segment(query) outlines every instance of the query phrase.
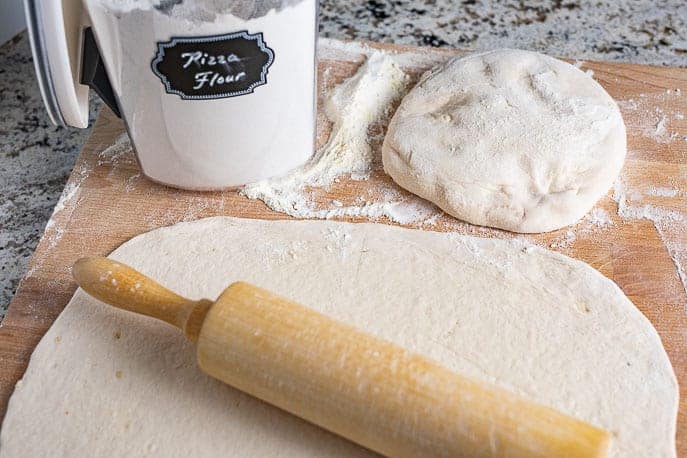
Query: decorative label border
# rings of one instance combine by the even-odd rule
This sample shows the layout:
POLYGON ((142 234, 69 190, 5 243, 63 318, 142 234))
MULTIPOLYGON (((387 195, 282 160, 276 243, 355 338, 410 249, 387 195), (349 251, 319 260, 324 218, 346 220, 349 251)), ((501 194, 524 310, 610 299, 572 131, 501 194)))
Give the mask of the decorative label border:
POLYGON ((242 31, 221 35, 214 35, 199 37, 172 37, 168 42, 157 42, 158 49, 155 57, 151 62, 151 69, 160 79, 165 87, 165 91, 170 94, 175 94, 186 100, 205 100, 239 96, 253 93, 255 88, 267 83, 267 75, 270 67, 274 61, 274 51, 265 44, 262 31, 251 35, 246 29, 242 31), (189 96, 182 92, 171 88, 170 83, 166 76, 157 70, 157 66, 161 63, 164 58, 166 48, 170 48, 180 43, 207 43, 231 39, 242 38, 257 41, 258 47, 268 55, 268 62, 264 65, 260 75, 261 79, 252 84, 246 90, 209 95, 193 95, 189 96))

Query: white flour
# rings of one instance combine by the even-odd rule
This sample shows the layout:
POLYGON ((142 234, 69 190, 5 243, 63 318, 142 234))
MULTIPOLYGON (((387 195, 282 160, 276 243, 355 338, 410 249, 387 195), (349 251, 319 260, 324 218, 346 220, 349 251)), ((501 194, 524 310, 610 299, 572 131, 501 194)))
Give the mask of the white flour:
POLYGON ((99 159, 98 161, 98 165, 116 165, 120 158, 131 151, 132 147, 129 137, 127 133, 121 133, 114 143, 106 148, 98 154, 99 159))
POLYGON ((652 223, 672 260, 678 277, 686 293, 687 291, 687 273, 685 267, 687 263, 687 247, 681 242, 687 220, 687 216, 679 211, 668 209, 661 206, 649 204, 636 205, 632 202, 642 200, 645 194, 654 197, 676 197, 685 194, 679 190, 662 187, 649 187, 645 193, 629 188, 623 180, 619 179, 614 186, 613 197, 618 206, 617 214, 626 221, 637 220, 647 220, 652 223))
POLYGON ((369 129, 389 119, 391 109, 407 91, 409 78, 400 68, 393 55, 381 52, 371 52, 369 57, 356 74, 335 88, 325 103, 325 111, 333 126, 328 142, 309 163, 287 176, 254 183, 243 187, 242 194, 249 198, 262 200, 273 210, 301 218, 367 217, 374 220, 384 217, 399 223, 410 223, 428 219, 439 212, 434 206, 416 198, 409 200, 393 189, 382 191, 381 199, 360 200, 354 205, 344 205, 340 200, 332 200, 324 205, 315 203, 310 187, 328 187, 337 182, 339 177, 349 176, 355 180, 367 180, 373 170, 373 153, 370 143, 369 129))
MULTIPOLYGON (((362 59, 380 51, 364 43, 352 41, 344 41, 333 39, 322 38, 319 40, 318 53, 319 60, 332 60, 355 61, 362 59)), ((455 50, 442 50, 434 49, 430 52, 419 52, 415 51, 399 52, 393 52, 394 61, 400 66, 411 68, 428 70, 433 67, 446 61, 456 55, 455 50)))
POLYGON ((676 269, 677 275, 681 282, 686 293, 687 293, 687 272, 685 266, 687 266, 687 247, 679 242, 672 240, 673 238, 672 234, 667 233, 668 231, 660 225, 654 224, 669 253, 676 269))
POLYGON ((666 111, 661 105, 666 105, 666 102, 673 101, 681 97, 683 93, 678 89, 673 90, 668 89, 660 93, 650 94, 640 94, 639 97, 618 101, 618 105, 624 110, 637 112, 639 124, 636 129, 643 134, 642 135, 659 143, 669 143, 674 141, 680 137, 678 133, 673 126, 674 121, 679 121, 684 119, 684 114, 678 111, 666 111))
MULTIPOLYGON (((545 244, 541 245, 549 248, 553 248, 562 251, 569 251, 577 240, 586 239, 597 234, 602 231, 614 225, 610 216, 603 208, 595 208, 578 223, 574 226, 567 229, 560 235, 547 245, 545 244)), ((522 239, 530 243, 537 243, 537 240, 530 237, 526 237, 522 239)))
MULTIPOLYGON (((630 202, 640 200, 642 200, 643 193, 633 189, 628 190, 624 181, 620 179, 615 182, 612 199, 618 203, 618 215, 627 220, 633 220, 646 219, 656 223, 662 223, 681 222, 685 220, 685 216, 680 212, 663 208, 658 206, 649 204, 635 205, 630 202)), ((650 187, 648 195, 655 195, 650 187)))
MULTIPOLYGON (((86 4, 109 76, 145 175, 159 182, 190 189, 208 189, 225 188, 283 174, 307 161, 313 151, 315 123, 314 106, 316 1, 312 0, 277 1, 262 3, 280 5, 261 15, 255 1, 219 2, 215 0, 176 1, 146 0, 86 0, 86 4), (273 51, 273 60, 265 77, 267 83, 256 87, 252 93, 237 96, 200 100, 183 99, 177 94, 168 93, 160 78, 151 68, 151 63, 158 53, 158 43, 167 42, 173 37, 194 38, 221 35, 242 31, 252 34, 262 33, 265 45, 273 51)), ((187 68, 180 59, 173 62, 179 72, 193 73, 194 65, 187 68)))
POLYGON ((586 220, 591 226, 600 227, 604 227, 612 225, 613 223, 610 217, 606 211, 600 208, 596 208, 591 211, 586 220))
POLYGON ((558 238, 551 243, 548 247, 560 250, 564 250, 570 248, 572 244, 576 241, 577 237, 575 231, 569 229, 564 232, 563 236, 558 238))
POLYGON ((671 188, 663 187, 655 187, 651 186, 653 187, 649 187, 647 191, 648 195, 662 197, 676 197, 681 194, 680 190, 671 188))

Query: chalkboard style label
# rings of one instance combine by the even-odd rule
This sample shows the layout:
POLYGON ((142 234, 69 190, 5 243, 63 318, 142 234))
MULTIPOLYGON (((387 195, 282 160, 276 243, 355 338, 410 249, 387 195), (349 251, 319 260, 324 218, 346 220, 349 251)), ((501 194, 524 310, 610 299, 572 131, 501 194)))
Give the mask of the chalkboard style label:
POLYGON ((252 93, 256 87, 267 84, 267 72, 274 60, 274 52, 264 42, 262 33, 250 34, 246 31, 222 35, 199 37, 175 37, 166 42, 158 42, 157 54, 151 63, 153 72, 160 78, 165 87, 167 93, 179 95, 183 99, 214 99, 239 96, 252 93))

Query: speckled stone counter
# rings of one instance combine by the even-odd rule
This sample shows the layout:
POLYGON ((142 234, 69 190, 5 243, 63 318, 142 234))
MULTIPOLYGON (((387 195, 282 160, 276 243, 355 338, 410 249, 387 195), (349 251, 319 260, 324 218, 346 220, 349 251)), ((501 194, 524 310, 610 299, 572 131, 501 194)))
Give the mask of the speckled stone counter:
MULTIPOLYGON (((321 34, 332 38, 373 40, 417 45, 466 48, 480 50, 501 47, 514 47, 541 51, 554 55, 582 59, 613 60, 660 65, 687 66, 687 9, 683 0, 650 1, 640 0, 617 2, 554 1, 548 2, 513 1, 441 0, 347 1, 321 0, 321 34)), ((89 130, 65 129, 52 126, 44 110, 34 75, 26 32, 0 48, 0 320, 13 295, 73 165, 81 146, 89 134, 89 130)), ((93 120, 102 104, 93 99, 91 115, 93 120)))

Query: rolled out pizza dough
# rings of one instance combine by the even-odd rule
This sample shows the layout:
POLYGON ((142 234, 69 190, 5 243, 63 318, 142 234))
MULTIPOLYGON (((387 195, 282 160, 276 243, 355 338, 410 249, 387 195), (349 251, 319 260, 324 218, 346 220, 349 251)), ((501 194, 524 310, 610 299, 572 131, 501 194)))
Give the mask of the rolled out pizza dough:
MULTIPOLYGON (((675 375, 655 330, 615 284, 584 263, 523 243, 403 229, 383 225, 298 221, 274 222, 218 217, 156 230, 126 242, 111 255, 190 298, 215 297, 232 281, 246 280, 439 361, 451 370, 499 385, 614 433, 613 457, 673 457, 678 395, 675 375)), ((0 457, 102 457, 125 456, 193 457, 230 456, 247 457, 364 456, 372 453, 210 378, 196 369, 194 348, 175 328, 160 322, 105 306, 79 290, 36 348, 24 377, 14 391, 0 437, 0 457)))
POLYGON ((471 223, 521 232, 547 232, 573 223, 583 217, 610 188, 621 170, 626 153, 625 125, 617 105, 605 90, 587 74, 572 65, 538 53, 518 50, 497 50, 454 59, 425 75, 414 89, 406 95, 390 123, 382 151, 385 171, 402 187, 433 202, 449 214, 471 223))

